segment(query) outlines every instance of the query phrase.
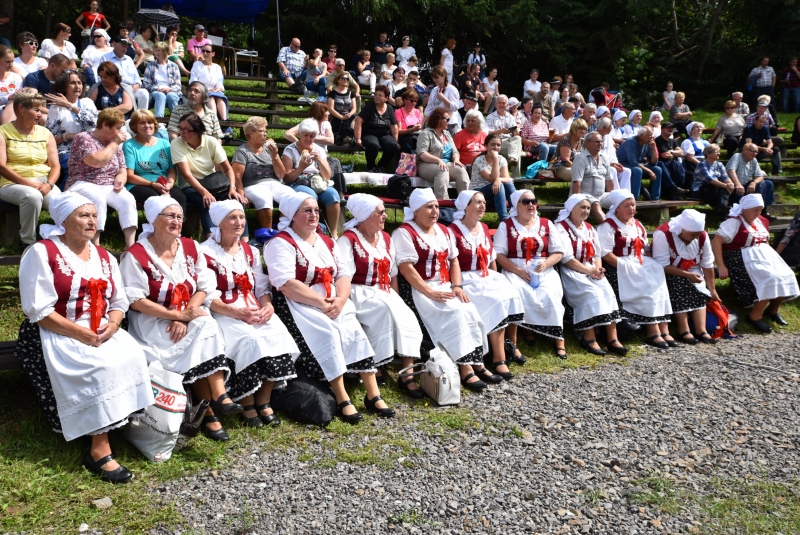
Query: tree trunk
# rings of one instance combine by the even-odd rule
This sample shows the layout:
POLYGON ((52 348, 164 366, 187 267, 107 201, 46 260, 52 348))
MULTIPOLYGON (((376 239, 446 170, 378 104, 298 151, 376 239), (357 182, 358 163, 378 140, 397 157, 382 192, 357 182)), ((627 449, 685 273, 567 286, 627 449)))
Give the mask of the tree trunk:
POLYGON ((44 35, 49 36, 51 32, 52 20, 52 10, 53 12, 52 4, 52 0, 48 0, 47 9, 46 27, 43 33, 44 35))
POLYGON ((706 39, 701 50, 700 57, 698 62, 697 77, 698 80, 702 79, 705 64, 708 58, 713 41, 716 26, 718 23, 725 6, 728 2, 728 0, 718 0, 717 5, 712 17, 709 22, 706 39))
POLYGON ((676 0, 671 0, 671 22, 673 33, 673 45, 678 49, 682 48, 681 47, 679 40, 678 21, 677 23, 676 5, 675 7, 676 0))

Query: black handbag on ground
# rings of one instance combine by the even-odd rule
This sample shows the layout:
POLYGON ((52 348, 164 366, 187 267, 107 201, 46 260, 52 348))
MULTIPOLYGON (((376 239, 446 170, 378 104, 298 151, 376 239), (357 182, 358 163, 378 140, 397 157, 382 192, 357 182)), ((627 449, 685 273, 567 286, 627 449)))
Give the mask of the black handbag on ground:
POLYGON ((231 185, 229 177, 224 173, 218 171, 204 177, 200 182, 205 189, 218 200, 227 200, 231 185))

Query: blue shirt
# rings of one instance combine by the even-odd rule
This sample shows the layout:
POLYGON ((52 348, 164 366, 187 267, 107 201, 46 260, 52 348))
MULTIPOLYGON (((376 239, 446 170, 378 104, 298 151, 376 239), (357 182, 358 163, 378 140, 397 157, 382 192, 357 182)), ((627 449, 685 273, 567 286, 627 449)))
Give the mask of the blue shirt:
POLYGON ((54 83, 47 79, 46 75, 44 74, 44 70, 40 70, 29 74, 24 78, 23 87, 31 87, 36 89, 38 93, 42 95, 50 93, 54 93, 53 88, 54 83))
POLYGON ((729 180, 729 178, 725 169, 721 162, 715 160, 714 164, 709 164, 707 161, 703 160, 697 166, 694 172, 694 178, 692 186, 692 191, 699 191, 702 185, 710 182, 713 180, 717 180, 721 182, 725 182, 729 180))
POLYGON ((118 68, 123 82, 132 86, 141 83, 140 77, 133 60, 125 54, 120 60, 113 51, 103 56, 103 61, 108 61, 114 63, 118 68))
POLYGON ((652 154, 648 144, 640 145, 637 137, 626 139, 618 148, 617 151, 617 158, 619 163, 625 167, 630 168, 635 168, 641 163, 649 163, 652 154))
POLYGON ((378 64, 382 64, 386 63, 386 57, 387 53, 376 52, 374 48, 383 48, 392 46, 387 40, 384 44, 379 41, 374 43, 373 46, 372 55, 374 59, 374 62, 378 64))
MULTIPOLYGON (((142 145, 132 138, 130 138, 122 146, 127 169, 133 169, 134 174, 152 182, 157 181, 160 176, 166 177, 167 173, 173 166, 171 156, 170 143, 166 140, 157 137, 156 144, 150 147, 142 145)), ((128 190, 132 189, 133 184, 126 184, 128 190)))

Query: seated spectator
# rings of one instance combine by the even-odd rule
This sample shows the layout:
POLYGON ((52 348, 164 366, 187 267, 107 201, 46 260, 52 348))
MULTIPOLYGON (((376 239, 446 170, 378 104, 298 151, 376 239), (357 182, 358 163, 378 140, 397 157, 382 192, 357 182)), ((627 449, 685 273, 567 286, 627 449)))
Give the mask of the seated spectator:
POLYGON ((104 55, 104 61, 113 63, 119 70, 119 74, 123 82, 129 86, 133 92, 135 105, 136 109, 147 109, 149 104, 150 93, 140 85, 140 76, 133 61, 125 53, 128 41, 120 36, 115 36, 112 40, 113 51, 104 55))
POLYGON ((712 206, 717 214, 723 219, 727 218, 729 199, 735 188, 733 181, 729 178, 724 165, 718 161, 720 156, 720 146, 712 142, 703 149, 705 158, 700 162, 695 170, 692 188, 692 197, 712 206))
POLYGON ((717 121, 714 132, 709 141, 712 143, 719 141, 723 148, 727 150, 729 158, 735 152, 739 145, 739 141, 743 131, 746 126, 746 122, 744 118, 736 113, 736 104, 733 100, 729 100, 724 104, 725 114, 717 121))
POLYGON ((745 117, 750 114, 749 105, 743 101, 743 92, 735 92, 731 94, 731 99, 735 102, 736 106, 734 112, 738 115, 745 117))
POLYGON ((216 23, 211 22, 208 27, 207 35, 218 37, 222 39, 223 46, 229 46, 228 38, 227 34, 224 29, 218 27, 216 23))
POLYGON ((20 69, 25 75, 33 73, 46 68, 48 64, 47 60, 36 55, 39 43, 35 35, 29 32, 21 32, 17 38, 17 47, 19 51, 19 55, 14 61, 14 65, 20 69))
MULTIPOLYGON (((195 62, 190 75, 190 83, 196 81, 202 82, 205 85, 208 92, 208 98, 207 105, 217 116, 222 121, 227 121, 228 117, 227 109, 228 107, 228 100, 225 95, 224 80, 224 76, 220 66, 213 62, 214 52, 211 44, 206 44, 201 48, 202 59, 195 62)), ((232 129, 229 125, 222 133, 228 135, 232 135, 232 129)))
MULTIPOLYGON (((608 117, 602 117, 598 119, 596 132, 602 135, 602 149, 609 163, 613 182, 613 190, 622 189, 630 191, 631 187, 631 170, 626 168, 619 163, 617 156, 616 147, 613 140, 610 135, 611 129, 611 119, 608 117)), ((610 199, 606 198, 601 200, 601 204, 604 209, 610 208, 610 199)))
POLYGON ((200 81, 190 82, 187 89, 186 102, 176 106, 171 113, 169 123, 167 128, 170 140, 177 138, 180 134, 179 123, 180 118, 190 113, 194 113, 200 118, 204 125, 204 130, 203 135, 209 136, 220 140, 223 136, 216 113, 207 105, 209 99, 207 87, 200 81))
POLYGON ((403 101, 402 97, 395 98, 395 95, 403 94, 406 87, 405 78, 405 70, 400 67, 396 67, 392 73, 392 78, 388 83, 384 84, 389 90, 390 94, 388 101, 394 108, 400 108, 403 101))
MULTIPOLYGON (((522 139, 522 145, 525 150, 533 153, 541 161, 549 161, 551 152, 555 153, 555 146, 551 147, 548 143, 549 137, 549 130, 547 122, 543 118, 543 108, 539 103, 532 106, 531 112, 529 118, 527 115, 520 129, 520 135, 522 139)), ((523 110, 525 110, 525 106, 531 105, 531 100, 523 105, 523 110)))
POLYGON ((506 154, 508 161, 510 167, 516 168, 521 156, 522 144, 522 140, 516 120, 508 111, 509 98, 505 95, 501 95, 497 98, 496 105, 496 110, 487 117, 485 128, 488 134, 496 133, 500 135, 502 142, 502 152, 506 154))
POLYGON ((66 24, 59 22, 54 25, 51 34, 51 38, 43 41, 39 50, 39 56, 43 58, 48 59, 57 54, 62 54, 67 58, 71 69, 76 68, 76 61, 78 57, 75 46, 69 40, 71 33, 71 28, 66 24))
POLYGON ((685 170, 687 183, 691 183, 694 170, 699 162, 704 158, 703 153, 703 148, 709 143, 702 138, 702 133, 705 127, 703 123, 697 122, 691 122, 686 129, 688 136, 681 144, 681 148, 683 152, 683 163, 685 170))
MULTIPOLYGON (((155 44, 153 39, 154 31, 152 27, 147 25, 140 28, 140 32, 133 38, 133 42, 139 45, 143 53, 143 62, 146 66, 155 61, 154 51, 155 53, 155 44)), ((130 34, 128 36, 130 39, 130 34)), ((165 60, 167 55, 166 53, 165 60)))
POLYGON ((133 101, 130 94, 122 87, 122 80, 118 68, 112 62, 103 62, 98 68, 98 75, 101 81, 88 96, 95 104, 96 108, 100 111, 107 109, 115 109, 119 111, 128 119, 133 109, 133 101))
POLYGON ((745 117, 746 125, 749 126, 753 124, 758 116, 762 115, 765 116, 770 133, 773 139, 777 137, 777 128, 778 126, 777 115, 771 103, 770 97, 766 95, 762 95, 757 102, 756 112, 750 114, 745 117))
MULTIPOLYGON (((398 126, 398 141, 401 151, 411 154, 415 153, 419 134, 422 130, 424 121, 422 114, 417 107, 419 99, 419 95, 412 88, 404 92, 403 102, 403 106, 395 110, 395 116, 398 126)), ((483 119, 481 114, 481 124, 483 119)))
MULTIPOLYGON (((406 87, 405 92, 411 89, 415 90, 419 97, 419 101, 416 107, 422 112, 427 102, 428 97, 431 91, 419 81, 419 73, 415 70, 407 70, 406 87)), ((403 99, 404 92, 397 94, 395 96, 396 102, 398 97, 403 99)))
POLYGON ((326 90, 327 64, 322 61, 322 49, 315 48, 312 56, 308 58, 306 71, 304 96, 300 97, 308 103, 318 100, 325 102, 327 101, 326 90), (312 92, 317 91, 316 97, 312 92))
POLYGON ((650 115, 649 120, 647 124, 653 128, 654 136, 657 139, 661 134, 661 125, 663 120, 663 116, 660 111, 651 111, 650 115))
POLYGON ((349 72, 341 70, 336 73, 332 87, 328 94, 327 106, 331 117, 331 125, 336 143, 342 145, 348 145, 353 139, 353 121, 356 114, 356 99, 354 93, 349 87, 352 77, 349 72))
POLYGON ((401 62, 398 66, 402 67, 408 71, 417 70, 419 61, 417 55, 413 55, 405 61, 401 62))
POLYGON ((627 116, 623 110, 617 110, 613 116, 613 126, 611 135, 614 140, 618 145, 622 143, 625 139, 624 134, 624 127, 627 120, 627 116))
POLYGON ((674 99, 674 103, 669 112, 669 121, 674 124, 676 133, 680 135, 688 135, 686 128, 691 121, 692 117, 692 113, 688 105, 685 104, 685 93, 681 92, 676 92, 674 99))
POLYGON ((476 95, 479 103, 485 102, 485 97, 482 90, 482 86, 479 75, 480 69, 480 65, 476 64, 469 64, 466 69, 466 70, 458 79, 458 89, 460 94, 472 93, 476 95))
POLYGON ((307 58, 306 54, 300 49, 301 43, 298 38, 293 38, 288 46, 280 49, 276 63, 279 69, 278 77, 288 85, 290 90, 297 92, 302 92, 303 76, 307 58))
POLYGON ((792 143, 800 143, 800 116, 795 119, 794 124, 794 129, 792 133, 791 139, 792 143))
POLYGON ((783 235, 775 250, 787 264, 794 269, 800 267, 800 235, 797 234, 800 232, 800 211, 793 218, 783 235))
MULTIPOLYGON (((322 58, 322 62, 326 65, 328 73, 328 79, 330 79, 330 75, 334 73, 336 60, 337 48, 335 44, 329 46, 328 52, 326 56, 322 58)), ((342 64, 344 65, 344 60, 342 60, 342 64)))
POLYGON ((662 169, 657 166, 658 160, 657 149, 652 134, 652 129, 648 126, 644 126, 636 137, 628 139, 618 147, 617 152, 618 162, 631 171, 631 192, 636 200, 641 192, 641 184, 643 176, 650 179, 649 193, 644 197, 656 200, 660 197, 662 174, 662 169))
POLYGON ((519 109, 520 101, 515 97, 510 97, 508 101, 508 112, 514 119, 519 128, 524 120, 524 116, 519 113, 519 109))
POLYGON ((561 114, 552 119, 549 124, 549 129, 554 131, 552 138, 549 142, 553 143, 557 143, 568 136, 575 113, 575 107, 573 104, 566 102, 561 109, 561 114))
POLYGON ((351 92, 351 98, 354 98, 356 102, 356 106, 354 114, 359 112, 361 108, 361 101, 360 88, 354 76, 345 70, 345 62, 341 57, 335 60, 335 66, 333 71, 330 71, 326 78, 326 88, 328 91, 328 100, 330 100, 330 90, 336 87, 336 76, 341 73, 348 75, 346 87, 351 92))
POLYGON ((431 77, 434 83, 434 87, 431 91, 425 109, 425 116, 430 117, 434 110, 440 108, 449 111, 448 116, 449 118, 448 129, 453 136, 460 128, 460 118, 458 114, 460 96, 458 90, 449 83, 448 78, 448 73, 443 65, 437 65, 431 72, 431 77))
POLYGON ((433 183, 433 190, 437 199, 449 199, 448 188, 451 180, 456 182, 456 188, 458 192, 468 189, 469 179, 465 166, 460 161, 460 157, 452 137, 447 128, 450 112, 441 106, 433 110, 432 114, 428 116, 426 128, 420 133, 416 149, 418 173, 419 177, 433 183))
POLYGON ((13 66, 14 54, 10 48, 0 45, 0 110, 4 109, 9 102, 13 100, 13 95, 19 91, 23 85, 23 80, 20 75, 12 71, 11 67, 13 66))
POLYGON ((485 142, 488 133, 483 129, 484 123, 484 119, 482 114, 476 108, 467 112, 464 121, 464 128, 457 133, 453 138, 455 147, 459 154, 461 162, 466 166, 471 166, 476 157, 486 151, 485 142))
POLYGON ((359 83, 369 87, 371 96, 375 94, 375 91, 377 79, 375 72, 375 64, 371 60, 371 52, 367 50, 364 50, 361 55, 361 60, 357 64, 357 78, 359 83))
POLYGON ((581 117, 587 124, 589 133, 596 130, 596 125, 597 119, 596 112, 597 108, 594 103, 588 103, 583 107, 583 112, 581 117))
POLYGON ((67 57, 61 54, 57 54, 50 57, 46 68, 27 75, 23 83, 23 87, 32 87, 41 95, 49 94, 53 93, 53 88, 55 81, 61 73, 69 68, 70 62, 67 57))
POLYGON ((84 79, 86 87, 90 87, 100 82, 98 75, 98 68, 105 60, 105 56, 114 51, 110 44, 110 38, 105 30, 97 29, 93 32, 92 39, 92 43, 83 50, 81 57, 81 66, 84 71, 84 79))
POLYGON ((569 100, 569 89, 568 85, 563 85, 560 89, 558 98, 554 100, 555 110, 555 116, 559 116, 562 112, 563 107, 569 100))
POLYGON ((388 85, 393 79, 393 74, 395 70, 398 66, 395 62, 395 54, 390 52, 386 54, 386 61, 381 64, 379 83, 384 85, 388 85))
POLYGON ((550 94, 550 84, 547 82, 542 82, 540 91, 528 97, 532 99, 533 104, 539 104, 542 111, 542 116, 547 123, 549 123, 555 115, 555 108, 552 96, 550 94))
POLYGON ((492 106, 496 100, 500 96, 499 87, 499 83, 496 79, 497 75, 497 69, 492 67, 486 74, 482 81, 481 86, 485 96, 487 93, 492 95, 492 100, 486 100, 483 112, 487 115, 491 110, 492 106))
POLYGON ((495 211, 498 215, 498 221, 502 221, 508 217, 507 201, 516 190, 514 183, 509 174, 507 160, 500 155, 502 140, 498 134, 488 134, 485 139, 486 151, 475 159, 472 165, 469 189, 482 193, 488 198, 493 198, 495 211))
POLYGON ((166 42, 169 48, 169 52, 168 57, 169 61, 175 63, 179 68, 182 75, 189 76, 190 72, 185 66, 183 61, 185 53, 185 49, 183 43, 178 38, 178 28, 173 26, 166 29, 166 42))
POLYGON ((569 85, 569 98, 577 98, 580 103, 580 106, 585 106, 586 102, 582 94, 578 91, 579 87, 573 83, 569 85))
POLYGON ((550 95, 553 101, 554 107, 560 106, 560 93, 562 80, 560 76, 555 76, 550 82, 550 95))
POLYGON ((36 229, 42 208, 49 209, 50 202, 59 194, 59 190, 55 185, 59 177, 60 169, 55 139, 51 132, 38 124, 46 110, 44 97, 37 95, 21 94, 17 95, 13 102, 17 117, 14 121, 0 126, 0 200, 19 206, 20 240, 24 247, 36 242, 36 229))
POLYGON ((168 61, 167 57, 169 53, 168 44, 162 41, 154 46, 154 61, 150 62, 145 69, 144 78, 144 86, 149 92, 154 105, 154 113, 156 117, 164 117, 165 108, 169 110, 171 114, 182 98, 182 93, 181 77, 179 67, 175 63, 168 61))
POLYGON ((571 179, 571 194, 584 194, 589 196, 588 200, 590 204, 591 215, 598 224, 604 222, 605 216, 602 210, 601 203, 607 197, 606 193, 612 191, 614 187, 610 164, 603 150, 603 136, 597 132, 585 134, 583 141, 584 150, 577 154, 570 169, 571 179))
POLYGON ((416 58, 416 52, 414 47, 410 46, 410 36, 407 35, 402 37, 402 45, 395 50, 396 58, 397 62, 399 66, 403 66, 403 64, 408 62, 412 57, 416 58))
POLYGON ((133 62, 135 67, 138 69, 146 57, 141 46, 130 37, 130 32, 125 23, 118 25, 118 35, 127 41, 127 44, 125 49, 125 53, 133 62))
POLYGON ((556 178, 565 181, 571 181, 571 170, 572 164, 576 156, 585 149, 583 139, 589 129, 583 119, 575 119, 570 126, 569 135, 561 139, 556 147, 556 155, 555 174, 556 178))
POLYGON ((767 208, 775 203, 773 182, 767 179, 765 174, 761 169, 756 159, 758 152, 758 147, 751 143, 744 145, 741 153, 735 153, 728 162, 726 166, 727 173, 734 185, 734 191, 731 195, 732 202, 737 203, 743 196, 755 193, 760 194, 763 200, 763 208, 760 214, 771 222, 778 218, 767 213, 767 208))
POLYGON ((628 118, 628 123, 624 125, 622 135, 623 139, 627 139, 634 136, 638 134, 639 129, 641 128, 640 124, 643 117, 640 110, 634 110, 629 113, 628 118))
POLYGON ((772 165, 772 175, 779 175, 781 172, 781 157, 780 150, 773 146, 773 139, 771 138, 769 129, 767 126, 767 116, 762 114, 757 116, 753 124, 746 127, 742 133, 739 147, 740 153, 748 142, 757 146, 759 151, 756 160, 760 162, 769 158, 772 165))
MULTIPOLYGON (((347 189, 341 163, 338 159, 330 155, 328 151, 328 147, 335 144, 335 137, 333 133, 332 125, 329 121, 330 113, 325 103, 318 101, 312 103, 309 109, 309 117, 315 121, 317 126, 317 134, 314 143, 322 148, 326 155, 328 164, 331 171, 331 179, 334 184, 334 188, 341 193, 346 193, 347 189)), ((284 137, 291 142, 295 142, 299 141, 299 123, 285 132, 284 137)))
POLYGON ((533 97, 535 94, 540 92, 542 83, 538 81, 539 71, 540 70, 533 68, 530 73, 530 79, 525 82, 523 86, 523 94, 529 96, 533 97))
POLYGON ((191 62, 202 61, 203 57, 203 47, 207 45, 211 46, 211 41, 206 36, 206 30, 203 25, 197 24, 193 30, 194 36, 187 43, 187 51, 189 54, 191 62))
POLYGON ((691 177, 687 182, 686 171, 682 159, 684 156, 684 152, 682 148, 678 146, 677 142, 672 136, 675 127, 670 122, 662 123, 661 130, 661 135, 655 139, 659 160, 658 166, 662 168, 662 174, 667 173, 675 187, 672 191, 665 191, 664 198, 668 200, 679 200, 681 194, 685 194, 686 190, 680 189, 677 185, 686 185, 691 187, 691 177))
POLYGON ((460 128, 464 128, 464 120, 468 111, 478 109, 478 105, 477 98, 474 93, 464 93, 461 100, 463 105, 458 111, 460 119, 459 124, 460 128))
POLYGON ((365 105, 360 114, 356 117, 354 125, 354 138, 357 145, 364 147, 367 167, 372 172, 382 172, 386 169, 390 169, 389 165, 400 148, 398 144, 398 128, 394 110, 388 103, 389 89, 385 86, 379 86, 374 93, 375 97, 373 102, 365 105), (376 165, 376 159, 379 151, 383 151, 381 158, 376 165))

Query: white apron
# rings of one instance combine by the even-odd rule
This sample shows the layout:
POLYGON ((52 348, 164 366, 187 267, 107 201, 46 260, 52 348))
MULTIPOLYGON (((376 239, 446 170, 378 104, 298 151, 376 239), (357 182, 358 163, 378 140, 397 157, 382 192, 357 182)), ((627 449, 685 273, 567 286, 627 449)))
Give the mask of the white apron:
POLYGON ((756 290, 758 301, 770 300, 781 297, 794 300, 800 293, 796 277, 794 273, 776 251, 767 244, 757 246, 745 247, 741 249, 742 259, 746 270, 756 290))

